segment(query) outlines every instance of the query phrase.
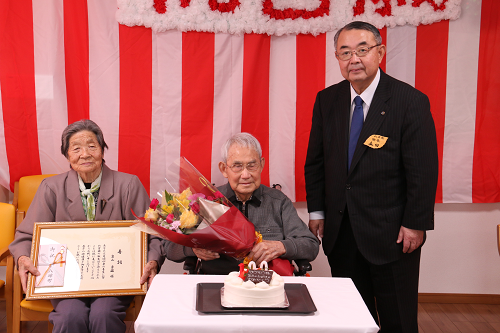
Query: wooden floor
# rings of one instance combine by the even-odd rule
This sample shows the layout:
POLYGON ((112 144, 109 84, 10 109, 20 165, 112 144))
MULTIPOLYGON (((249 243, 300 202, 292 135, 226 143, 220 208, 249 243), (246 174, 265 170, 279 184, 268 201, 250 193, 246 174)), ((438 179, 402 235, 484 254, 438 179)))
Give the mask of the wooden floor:
POLYGON ((500 332, 500 305, 474 304, 448 304, 426 303, 420 303, 418 316, 419 328, 419 332, 431 333, 438 332, 454 332, 461 333, 478 332, 482 333, 493 332, 500 332))
MULTIPOLYGON (((448 304, 426 303, 419 303, 419 333, 437 333, 446 332, 469 333, 475 332, 484 333, 492 332, 495 333, 500 333, 500 305, 470 304, 448 304)), ((21 328, 21 332, 25 333, 29 332, 34 333, 47 333, 47 322, 23 322, 21 328)), ((6 319, 5 300, 0 301, 0 333, 6 333, 6 319)), ((127 322, 127 333, 134 333, 133 322, 127 322)))

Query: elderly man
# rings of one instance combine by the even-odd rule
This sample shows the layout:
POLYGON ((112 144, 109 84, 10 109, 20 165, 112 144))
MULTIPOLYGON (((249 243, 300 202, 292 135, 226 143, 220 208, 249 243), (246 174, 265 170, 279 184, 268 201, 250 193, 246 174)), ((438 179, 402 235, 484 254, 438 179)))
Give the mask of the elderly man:
MULTIPOLYGON (((311 261, 315 259, 319 250, 319 241, 308 229, 306 224, 299 217, 290 199, 279 190, 273 189, 261 184, 261 173, 264 167, 261 147, 257 139, 248 133, 239 133, 230 138, 221 149, 223 161, 219 163, 219 168, 224 177, 228 179, 228 183, 218 188, 255 226, 255 230, 261 233, 264 241, 255 245, 248 257, 252 258, 258 266, 262 261, 270 262, 276 258, 291 259, 305 259, 311 261)), ((201 272, 205 274, 227 274, 232 271, 238 270, 238 265, 241 261, 221 254, 204 249, 195 249, 186 247, 166 241, 166 253, 168 259, 178 262, 182 261, 189 256, 196 256, 201 259, 201 272)))
POLYGON ((390 77, 378 68, 386 52, 379 32, 373 25, 363 22, 353 22, 338 31, 334 38, 336 54, 344 80, 319 92, 314 106, 311 131, 305 167, 306 189, 311 231, 323 239, 323 248, 330 264, 332 276, 352 278, 375 320, 380 320, 381 332, 418 332, 417 318, 419 269, 421 246, 425 238, 425 231, 433 229, 433 213, 438 174, 438 160, 435 128, 427 96, 409 85, 390 77))

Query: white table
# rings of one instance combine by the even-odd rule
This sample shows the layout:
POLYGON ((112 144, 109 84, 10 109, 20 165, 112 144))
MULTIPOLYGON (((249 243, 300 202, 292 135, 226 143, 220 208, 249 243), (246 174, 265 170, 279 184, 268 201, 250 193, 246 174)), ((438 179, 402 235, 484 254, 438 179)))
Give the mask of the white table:
POLYGON ((135 323, 135 333, 184 333, 201 332, 205 333, 242 332, 302 333, 307 332, 348 332, 365 333, 378 332, 378 327, 374 321, 351 280, 346 278, 314 277, 284 277, 286 283, 305 283, 317 309, 315 313, 303 315, 245 314, 208 314, 196 312, 196 291, 197 283, 203 282, 212 283, 223 283, 225 276, 217 275, 195 275, 159 274, 155 278, 147 294, 140 313, 135 323))

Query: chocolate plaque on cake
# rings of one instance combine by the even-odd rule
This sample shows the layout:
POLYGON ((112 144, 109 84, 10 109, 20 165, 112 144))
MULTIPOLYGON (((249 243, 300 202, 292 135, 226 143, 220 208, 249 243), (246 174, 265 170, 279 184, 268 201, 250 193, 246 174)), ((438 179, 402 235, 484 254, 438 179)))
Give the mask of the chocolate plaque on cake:
POLYGON ((256 284, 263 281, 267 283, 268 284, 270 284, 273 275, 273 271, 267 270, 255 270, 249 269, 245 281, 251 281, 256 284))

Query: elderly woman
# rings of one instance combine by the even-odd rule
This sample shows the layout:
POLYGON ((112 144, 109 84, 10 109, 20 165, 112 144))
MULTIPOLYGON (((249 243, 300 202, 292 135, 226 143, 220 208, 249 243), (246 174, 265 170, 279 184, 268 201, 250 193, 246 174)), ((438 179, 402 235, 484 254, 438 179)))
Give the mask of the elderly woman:
MULTIPOLYGON (((138 177, 109 169, 104 163, 104 149, 107 148, 101 129, 92 120, 82 120, 69 125, 62 134, 61 152, 69 161, 71 170, 65 173, 47 178, 41 183, 25 218, 16 231, 15 239, 9 248, 17 263, 22 286, 26 290, 28 272, 39 275, 30 258, 33 227, 35 221, 75 221, 130 220, 135 218, 130 211, 142 212, 146 210, 150 201, 147 193, 138 177)), ((126 311, 134 296, 124 296, 122 297, 95 297, 51 300, 55 310, 49 315, 49 320, 54 326, 53 332, 126 332, 126 327, 123 321, 126 311)), ((153 278, 164 260, 160 239, 151 237, 149 243, 149 261, 141 278, 141 283, 153 278)))

